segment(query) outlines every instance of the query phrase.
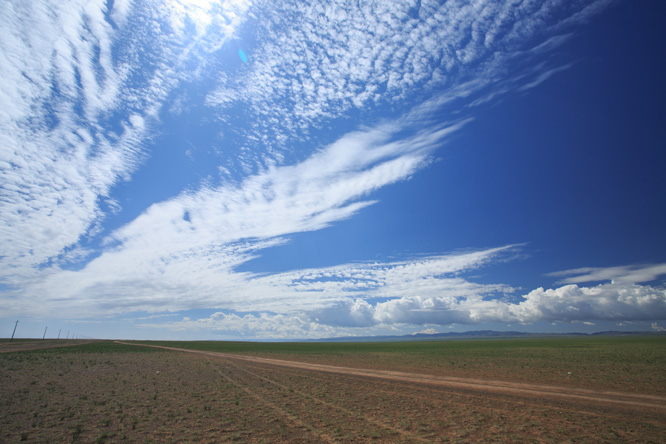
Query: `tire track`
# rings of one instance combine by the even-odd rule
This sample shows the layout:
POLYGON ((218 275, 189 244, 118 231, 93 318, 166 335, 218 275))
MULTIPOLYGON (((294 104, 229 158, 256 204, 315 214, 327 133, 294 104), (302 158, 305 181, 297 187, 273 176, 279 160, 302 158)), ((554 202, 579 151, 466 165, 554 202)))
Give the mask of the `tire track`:
MULTIPOLYGON (((237 369, 283 389, 291 391, 318 404, 320 404, 330 409, 334 409, 352 417, 357 417, 360 415, 352 411, 331 403, 305 392, 289 387, 269 378, 251 372, 246 368, 242 368, 232 363, 237 369)), ((361 415, 365 421, 381 429, 389 430, 410 440, 410 442, 423 442, 428 443, 432 440, 425 439, 420 436, 403 429, 396 428, 383 421, 371 418, 366 414, 361 415)), ((266 368, 249 366, 256 369, 264 370, 266 368)))
MULTIPOLYGON (((470 407, 470 399, 475 413, 492 417, 497 424, 504 417, 511 417, 516 409, 520 409, 522 419, 540 424, 546 416, 565 424, 570 423, 573 418, 587 417, 592 421, 614 421, 619 424, 629 420, 626 416, 619 414, 620 410, 558 400, 540 400, 535 398, 508 396, 489 396, 488 393, 475 392, 453 388, 418 385, 388 380, 367 380, 366 393, 371 392, 375 399, 368 400, 367 404, 377 406, 385 405, 390 406, 400 404, 402 409, 405 405, 404 400, 408 398, 415 402, 421 402, 420 411, 438 411, 441 405, 446 405, 446 411, 459 411, 470 407), (525 413, 528 408, 531 413, 525 413)), ((304 379, 327 390, 337 390, 351 387, 359 381, 352 376, 341 375, 333 381, 323 373, 319 374, 296 369, 287 369, 279 372, 281 376, 289 376, 304 379)), ((648 414, 643 410, 640 422, 659 428, 663 426, 663 415, 648 414)), ((427 419, 428 424, 433 427, 442 426, 436 421, 427 419)), ((261 366, 256 368, 266 371, 271 367, 261 366)), ((412 405, 407 404, 408 409, 420 409, 412 405)), ((376 416, 376 410, 370 413, 364 416, 376 416)), ((390 429, 397 429, 397 417, 396 422, 390 429)), ((246 364, 252 368, 256 364, 246 364)), ((410 417, 417 418, 418 414, 410 417)), ((426 439, 427 443, 433 439, 426 439)), ((413 439, 406 442, 414 442, 413 439)))
MULTIPOLYGON (((381 392, 394 397, 406 397, 426 402, 433 402, 434 396, 440 401, 453 402, 446 397, 456 397, 455 404, 466 404, 470 398, 485 402, 489 400, 488 395, 466 390, 452 390, 446 387, 441 387, 438 391, 433 391, 432 387, 423 385, 419 386, 412 384, 387 380, 378 380, 373 382, 378 386, 374 389, 375 393, 381 392), (397 390, 398 386, 404 390, 397 390)), ((542 402, 530 402, 528 398, 523 396, 518 398, 504 396, 500 398, 494 398, 497 403, 509 404, 518 408, 530 407, 545 412, 564 412, 602 418, 622 420, 624 417, 607 410, 593 411, 589 409, 577 408, 560 404, 546 404, 542 402)), ((477 408, 505 415, 509 410, 505 408, 478 405, 477 408)), ((309 379, 326 383, 331 380, 323 376, 308 376, 309 379)), ((642 421, 659 427, 663 422, 658 420, 650 420, 643 416, 642 421)), ((303 373, 297 373, 297 368, 292 371, 285 371, 282 373, 298 377, 304 377, 303 373)), ((532 415, 532 418, 539 418, 539 415, 532 415)))
MULTIPOLYGON (((299 426, 311 433, 315 437, 323 440, 331 444, 339 442, 329 435, 320 431, 312 425, 306 423, 297 417, 276 404, 259 395, 253 391, 246 385, 242 384, 220 371, 218 367, 213 364, 214 370, 223 378, 261 403, 267 406, 285 418, 290 422, 299 426), (317 430, 319 433, 312 433, 313 430, 317 430)), ((210 358, 207 358, 210 363, 210 358)))

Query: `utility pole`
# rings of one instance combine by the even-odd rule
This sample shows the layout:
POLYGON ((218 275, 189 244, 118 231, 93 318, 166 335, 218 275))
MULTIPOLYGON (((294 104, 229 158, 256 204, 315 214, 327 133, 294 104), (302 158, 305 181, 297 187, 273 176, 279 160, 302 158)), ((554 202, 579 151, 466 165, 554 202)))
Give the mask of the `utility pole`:
POLYGON ((10 340, 11 343, 13 340, 16 329, 17 327, 18 321, 17 319, 14 330, 13 331, 12 336, 10 340))
POLYGON ((48 328, 46 325, 43 337, 43 341, 45 338, 46 332, 48 328))
POLYGON ((58 338, 57 339, 59 340, 61 332, 61 329, 60 329, 58 334, 58 338))
POLYGON ((68 330, 66 339, 69 339, 69 332, 68 330))

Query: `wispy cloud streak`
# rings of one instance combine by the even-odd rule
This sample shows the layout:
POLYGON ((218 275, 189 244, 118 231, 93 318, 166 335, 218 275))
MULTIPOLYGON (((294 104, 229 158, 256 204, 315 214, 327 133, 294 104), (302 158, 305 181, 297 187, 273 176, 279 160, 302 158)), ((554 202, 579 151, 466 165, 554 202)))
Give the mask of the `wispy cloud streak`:
POLYGON ((263 249, 284 242, 289 234, 321 229, 353 215, 375 201, 364 199, 379 188, 408 178, 428 163, 429 156, 454 132, 464 125, 465 121, 424 130, 413 131, 411 136, 396 137, 410 129, 394 122, 371 129, 350 133, 297 165, 270 168, 246 179, 238 185, 223 185, 183 194, 174 199, 153 205, 143 214, 108 238, 108 250, 79 272, 61 271, 56 268, 42 273, 48 277, 31 288, 25 287, 26 295, 48 295, 61 301, 69 299, 73 305, 87 304, 100 310, 113 311, 168 309, 177 310, 194 306, 207 307, 284 304, 284 290, 257 278, 248 286, 247 276, 233 270, 263 249))
MULTIPOLYGON (((306 5, 300 2, 279 2, 258 11, 259 46, 256 50, 261 56, 254 59, 249 70, 243 77, 223 77, 217 90, 208 96, 208 103, 225 109, 237 102, 250 103, 249 117, 253 122, 257 140, 278 150, 290 139, 308 136, 312 127, 350 112, 376 112, 377 107, 390 107, 392 102, 423 99, 444 88, 451 89, 474 80, 485 79, 477 85, 506 81, 512 59, 537 48, 541 54, 561 40, 567 27, 584 22, 607 6, 611 1, 573 2, 558 1, 526 2, 408 1, 369 1, 356 5, 348 2, 324 1, 306 5)), ((525 78, 524 83, 535 85, 563 68, 546 68, 547 74, 536 73, 539 79, 525 78)))
MULTIPOLYGON (((0 259, 0 276, 10 283, 33 272, 32 268, 67 262, 82 237, 96 231, 105 216, 101 204, 116 183, 129 177, 146 154, 145 143, 165 98, 179 80, 178 66, 194 54, 218 16, 217 29, 227 38, 241 21, 240 15, 248 6, 238 2, 218 6, 208 5, 206 20, 200 24, 201 7, 173 4, 174 11, 163 11, 159 4, 134 5, 127 1, 117 1, 109 12, 107 1, 43 2, 9 2, 2 2, 0 17, 0 74, 3 80, 0 90, 0 218, 3 228, 0 232, 3 255, 0 259), (183 28, 188 19, 196 24, 196 33, 186 33, 183 28), (153 29, 167 29, 170 24, 172 33, 158 34, 153 29)), ((222 41, 218 32, 216 45, 222 41)))
POLYGON ((640 265, 634 265, 610 267, 589 267, 560 271, 547 274, 553 277, 563 277, 560 283, 575 284, 599 281, 611 281, 619 283, 640 283, 653 281, 661 276, 666 275, 666 264, 644 264, 640 265))

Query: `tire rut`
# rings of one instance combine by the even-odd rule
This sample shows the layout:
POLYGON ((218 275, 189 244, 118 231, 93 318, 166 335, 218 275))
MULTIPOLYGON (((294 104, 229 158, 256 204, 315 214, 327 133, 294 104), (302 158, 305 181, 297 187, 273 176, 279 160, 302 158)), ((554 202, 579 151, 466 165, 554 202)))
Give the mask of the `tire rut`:
MULTIPOLYGON (((454 397, 461 400, 455 403, 467 403, 470 398, 485 402, 489 400, 488 395, 462 390, 452 390, 445 387, 440 387, 440 391, 433 391, 432 387, 423 385, 418 387, 413 384, 398 382, 398 387, 394 381, 380 379, 373 382, 379 386, 374 391, 397 397, 405 397, 432 402, 434 397, 441 401, 446 397, 454 397), (401 391, 397 387, 403 388, 401 391)), ((621 420, 623 417, 613 410, 597 412, 581 408, 578 404, 573 407, 561 405, 561 401, 557 404, 547 404, 543 402, 532 402, 526 397, 515 398, 505 396, 496 399, 498 403, 507 404, 521 408, 529 407, 546 412, 551 411, 566 412, 574 414, 582 414, 587 416, 621 420)), ((508 409, 499 407, 480 406, 478 408, 499 413, 506 413, 508 409)), ((308 376, 308 378, 324 382, 329 380, 324 376, 308 376)), ((661 425, 661 421, 657 420, 653 421, 643 418, 644 422, 657 426, 661 425)), ((283 372, 298 377, 303 377, 302 373, 296 373, 296 368, 294 372, 283 372)))
MULTIPOLYGON (((255 377, 270 383, 283 389, 292 391, 301 396, 324 406, 330 409, 334 409, 352 417, 358 417, 359 414, 352 411, 329 402, 305 392, 287 386, 269 378, 251 372, 245 368, 237 367, 238 369, 247 373, 255 377)), ((410 440, 410 442, 430 442, 432 441, 403 429, 397 428, 383 421, 372 418, 368 414, 363 414, 363 419, 367 422, 377 427, 389 430, 410 440)), ((249 366, 256 369, 266 370, 264 369, 266 368, 249 366)))
MULTIPOLYGON (((315 433, 311 431, 319 429, 303 421, 294 415, 290 413, 278 405, 268 400, 251 390, 247 385, 240 383, 222 372, 218 367, 213 364, 214 370, 223 378, 261 403, 266 405, 281 416, 287 419, 291 423, 296 425, 306 430, 318 439, 321 439, 331 444, 339 442, 329 435, 323 432, 315 433)), ((209 363, 211 360, 208 356, 209 363)))

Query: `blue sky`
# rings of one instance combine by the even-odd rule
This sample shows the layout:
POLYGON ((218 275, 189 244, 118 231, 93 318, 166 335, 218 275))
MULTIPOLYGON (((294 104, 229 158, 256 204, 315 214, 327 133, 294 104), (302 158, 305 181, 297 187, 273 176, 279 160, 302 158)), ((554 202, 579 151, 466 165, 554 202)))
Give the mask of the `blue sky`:
POLYGON ((96 338, 232 339, 269 340, 490 329, 553 332, 624 330, 662 331, 666 326, 666 248, 665 165, 666 113, 665 7, 658 1, 571 0, 483 2, 459 1, 296 2, 284 1, 112 1, 32 2, 10 1, 0 4, 0 172, 0 319, 8 337, 18 319, 17 336, 53 337, 65 331, 96 338))

